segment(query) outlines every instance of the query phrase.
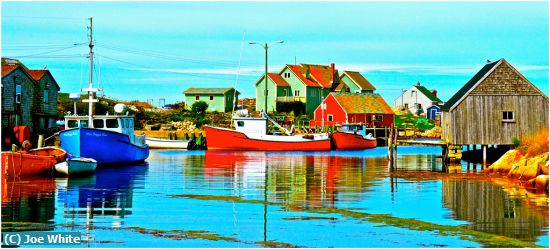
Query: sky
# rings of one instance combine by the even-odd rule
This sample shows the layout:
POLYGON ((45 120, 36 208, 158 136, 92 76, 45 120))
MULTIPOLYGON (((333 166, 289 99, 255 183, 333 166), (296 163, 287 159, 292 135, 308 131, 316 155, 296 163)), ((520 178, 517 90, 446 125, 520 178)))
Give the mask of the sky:
POLYGON ((264 49, 258 45, 248 45, 249 40, 261 43, 285 40, 283 44, 272 44, 269 49, 269 72, 279 72, 285 64, 303 63, 328 65, 335 62, 336 69, 360 71, 372 84, 390 105, 406 89, 418 82, 430 89, 437 89, 439 98, 446 101, 485 64, 485 58, 493 61, 504 58, 514 66, 548 96, 549 35, 548 2, 392 2, 388 3, 372 2, 266 2, 67 2, 1 2, 1 56, 19 59, 29 68, 49 68, 63 92, 77 92, 88 84, 88 18, 93 16, 94 58, 94 82, 99 84, 106 96, 128 101, 152 99, 157 106, 160 98, 165 98, 165 104, 183 101, 183 91, 190 87, 237 87, 242 97, 255 97, 255 83, 264 72, 264 49))

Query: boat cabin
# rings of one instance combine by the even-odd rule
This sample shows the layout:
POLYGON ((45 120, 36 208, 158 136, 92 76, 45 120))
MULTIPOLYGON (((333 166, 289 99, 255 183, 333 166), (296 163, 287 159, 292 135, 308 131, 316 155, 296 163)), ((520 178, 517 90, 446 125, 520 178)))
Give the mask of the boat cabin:
POLYGON ((134 133, 134 117, 127 115, 124 116, 120 115, 97 115, 93 116, 93 120, 91 126, 89 123, 89 116, 65 116, 65 129, 71 129, 80 127, 87 128, 93 128, 111 131, 128 135, 129 137, 133 137, 134 133))
POLYGON ((364 137, 364 138, 371 137, 372 137, 372 134, 369 133, 367 136, 366 131, 366 124, 360 123, 358 124, 342 124, 341 128, 340 128, 342 132, 349 133, 358 134, 364 137))
POLYGON ((263 135, 267 134, 267 118, 261 117, 260 118, 256 117, 239 117, 237 118, 233 118, 234 124, 236 131, 242 132, 246 134, 250 134, 263 135))

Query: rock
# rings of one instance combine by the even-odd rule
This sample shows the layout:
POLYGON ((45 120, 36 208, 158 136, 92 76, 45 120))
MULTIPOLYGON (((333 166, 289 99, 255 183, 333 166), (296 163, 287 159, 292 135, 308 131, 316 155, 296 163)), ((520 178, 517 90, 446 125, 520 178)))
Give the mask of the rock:
POLYGON ((535 178, 535 188, 537 192, 542 192, 546 191, 547 193, 548 189, 549 177, 548 175, 540 175, 535 178))
POLYGON ((520 160, 514 163, 512 161, 512 165, 510 170, 509 171, 507 176, 512 178, 519 179, 523 175, 526 168, 525 166, 527 162, 527 160, 525 157, 521 157, 520 160))
POLYGON ((529 158, 526 163, 525 165, 525 169, 523 170, 522 174, 519 179, 522 180, 528 180, 536 178, 539 175, 541 171, 541 167, 545 165, 545 164, 548 160, 548 153, 543 153, 543 154, 533 157, 529 158))
POLYGON ((497 172, 495 173, 508 174, 510 171, 514 163, 521 155, 520 151, 516 150, 511 150, 507 152, 500 158, 489 167, 484 170, 483 171, 483 172, 490 173, 497 172))
POLYGON ((545 161, 547 162, 542 166, 541 167, 541 174, 548 175, 549 175, 549 161, 545 161))
POLYGON ((535 179, 531 179, 527 181, 522 183, 523 186, 528 189, 534 189, 535 187, 535 179))

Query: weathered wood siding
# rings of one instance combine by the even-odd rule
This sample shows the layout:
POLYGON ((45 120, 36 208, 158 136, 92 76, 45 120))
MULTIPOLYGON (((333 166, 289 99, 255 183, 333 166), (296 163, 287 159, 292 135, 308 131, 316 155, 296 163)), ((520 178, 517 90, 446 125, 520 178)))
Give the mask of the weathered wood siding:
POLYGON ((8 74, 2 77, 2 127, 8 127, 16 124, 29 126, 33 132, 33 125, 31 112, 33 111, 34 99, 34 92, 35 84, 33 79, 31 78, 19 67, 8 74), (15 103, 16 82, 21 84, 21 103, 19 104, 15 103))
POLYGON ((513 139, 532 134, 542 129, 548 129, 548 98, 512 68, 508 63, 504 61, 463 99, 456 107, 448 112, 444 112, 442 117, 443 138, 453 144, 512 144, 513 139), (502 111, 512 111, 514 115, 514 121, 503 121, 502 111))

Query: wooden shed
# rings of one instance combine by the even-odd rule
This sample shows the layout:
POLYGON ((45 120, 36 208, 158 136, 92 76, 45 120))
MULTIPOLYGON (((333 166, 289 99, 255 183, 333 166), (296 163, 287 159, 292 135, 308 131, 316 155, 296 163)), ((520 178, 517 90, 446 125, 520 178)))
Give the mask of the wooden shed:
POLYGON ((367 125, 367 127, 390 127, 394 122, 394 113, 391 108, 379 94, 365 93, 345 93, 333 92, 328 95, 314 112, 314 119, 310 121, 310 126, 319 126, 323 124, 329 126, 353 123, 363 123, 367 125), (325 108, 323 110, 323 103, 325 108))
POLYGON ((543 129, 548 129, 548 97, 504 59, 487 64, 468 81, 442 108, 442 138, 451 144, 460 145, 512 145, 514 139, 524 136, 534 134, 543 129))

